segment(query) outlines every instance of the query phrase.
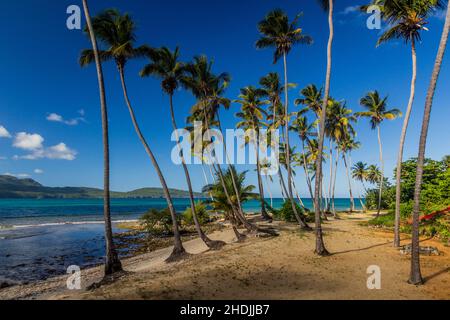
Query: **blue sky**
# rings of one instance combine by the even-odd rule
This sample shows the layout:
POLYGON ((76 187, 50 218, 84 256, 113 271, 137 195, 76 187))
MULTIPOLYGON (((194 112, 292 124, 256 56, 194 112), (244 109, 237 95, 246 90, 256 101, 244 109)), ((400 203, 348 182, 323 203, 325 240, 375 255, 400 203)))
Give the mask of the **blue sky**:
MULTIPOLYGON (((0 174, 7 173, 28 175, 49 186, 83 186, 102 187, 102 144, 97 82, 94 67, 80 68, 77 61, 81 49, 89 47, 89 42, 81 31, 66 29, 66 8, 73 4, 81 5, 81 1, 45 0, 39 2, 26 0, 4 3, 0 15, 0 37, 4 40, 0 56, 3 70, 0 79, 0 140, 0 174)), ((90 0, 92 15, 111 6, 130 12, 136 20, 138 44, 157 46, 181 47, 183 60, 189 61, 194 55, 205 54, 214 59, 216 72, 229 71, 233 79, 226 95, 232 99, 236 98, 241 87, 257 83, 260 77, 271 71, 282 72, 282 64, 272 65, 272 50, 258 51, 253 46, 259 35, 255 26, 269 10, 280 7, 291 16, 304 12, 299 24, 315 41, 313 45, 296 47, 289 56, 289 80, 299 85, 289 93, 291 101, 297 98, 299 89, 311 83, 321 86, 324 81, 326 62, 327 18, 314 1, 282 0, 207 1, 111 0, 106 1, 90 0)), ((353 11, 352 7, 363 2, 347 0, 337 2, 332 95, 338 99, 345 99, 349 108, 360 111, 359 100, 368 90, 378 89, 383 95, 389 95, 389 106, 405 110, 409 94, 411 63, 409 46, 399 41, 374 48, 379 31, 366 29, 367 16, 353 11)), ((159 186, 155 173, 133 130, 123 99, 118 75, 114 65, 109 63, 105 65, 106 84, 110 114, 112 189, 122 191, 147 186, 159 186)), ((186 189, 182 170, 170 162, 170 152, 173 147, 167 97, 163 95, 156 80, 138 78, 138 72, 146 60, 129 62, 126 73, 130 96, 145 134, 155 152, 170 187, 186 189)), ((416 156, 425 96, 444 20, 437 15, 430 19, 429 29, 418 46, 418 71, 417 94, 405 151, 405 158, 416 156)), ((448 121, 450 117, 449 94, 450 74, 450 57, 445 58, 436 94, 430 130, 427 156, 438 159, 450 152, 448 121)), ((371 130, 367 121, 361 121, 356 126, 362 148, 352 154, 353 162, 379 163, 376 132, 371 130)), ((402 120, 383 123, 382 132, 387 174, 392 177, 402 120)), ((194 101, 188 93, 181 91, 176 94, 175 104, 179 126, 184 124, 186 116, 194 101)), ((337 197, 348 197, 344 171, 342 165, 338 174, 337 197)), ((232 128, 235 122, 234 114, 239 108, 235 104, 231 110, 222 114, 225 127, 232 128)), ((204 183, 199 166, 192 170, 195 190, 199 190, 204 183)), ((302 195, 308 195, 300 173, 296 181, 302 195)), ((275 195, 280 195, 278 183, 270 186, 275 195)), ((255 184, 256 177, 252 170, 249 174, 249 182, 255 184)))

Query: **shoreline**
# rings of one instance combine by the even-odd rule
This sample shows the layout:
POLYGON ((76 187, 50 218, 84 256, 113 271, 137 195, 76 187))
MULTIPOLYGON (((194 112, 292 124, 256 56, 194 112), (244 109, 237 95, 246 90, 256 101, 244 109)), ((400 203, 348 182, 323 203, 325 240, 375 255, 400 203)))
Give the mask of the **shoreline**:
MULTIPOLYGON (((443 255, 437 257, 423 256, 422 263, 427 282, 424 286, 417 287, 406 284, 409 257, 401 255, 390 245, 392 236, 389 232, 376 230, 361 226, 360 223, 368 220, 372 215, 341 214, 342 220, 334 220, 324 223, 325 241, 333 254, 326 258, 319 258, 312 254, 313 234, 300 232, 293 223, 274 222, 274 226, 280 231, 280 237, 264 239, 260 238, 250 238, 243 243, 235 243, 233 232, 229 228, 209 234, 212 239, 225 241, 228 245, 219 251, 208 251, 205 245, 197 238, 184 242, 187 251, 193 255, 189 259, 173 264, 165 264, 164 259, 169 256, 172 246, 122 260, 127 273, 117 281, 92 291, 85 291, 89 285, 100 280, 102 276, 102 266, 82 270, 82 291, 70 291, 65 288, 66 275, 33 284, 8 288, 0 290, 0 299, 185 299, 201 299, 209 297, 213 299, 322 299, 344 298, 357 299, 426 299, 431 298, 450 299, 450 272, 448 268, 448 260, 450 249, 437 241, 423 239, 422 242, 439 247, 443 255), (368 265, 378 263, 383 269, 383 290, 368 290, 364 288, 367 276, 365 272, 368 265), (273 287, 273 281, 281 281, 277 287, 273 287), (272 253, 269 255, 262 254, 267 251, 272 253), (361 280, 355 285, 355 278, 361 280)), ((403 235, 403 245, 410 240, 403 235)))

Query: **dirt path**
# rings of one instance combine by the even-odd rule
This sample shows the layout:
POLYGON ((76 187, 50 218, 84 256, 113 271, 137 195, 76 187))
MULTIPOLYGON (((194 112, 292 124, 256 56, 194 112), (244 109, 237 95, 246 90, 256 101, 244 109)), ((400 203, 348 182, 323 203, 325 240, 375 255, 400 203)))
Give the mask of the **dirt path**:
MULTIPOLYGON (((240 244, 232 242, 232 233, 226 231, 213 234, 211 238, 222 238, 230 244, 218 252, 206 252, 194 255, 184 262, 168 265, 162 261, 170 253, 170 249, 165 249, 143 256, 131 259, 124 264, 130 273, 116 282, 93 291, 69 292, 63 289, 65 283, 64 278, 57 280, 51 285, 47 282, 41 285, 40 290, 35 286, 13 288, 0 291, 0 298, 79 299, 450 299, 450 250, 437 242, 428 240, 421 244, 437 246, 444 254, 437 257, 422 257, 423 276, 427 279, 426 285, 418 287, 407 284, 409 269, 409 257, 401 255, 392 246, 391 234, 360 226, 359 222, 367 220, 367 216, 344 216, 342 220, 329 221, 324 226, 326 244, 332 255, 324 258, 313 255, 314 241, 314 233, 300 233, 294 225, 279 224, 280 236, 276 238, 254 238, 240 244), (381 290, 368 290, 366 284, 368 276, 366 268, 374 264, 381 268, 381 290)), ((189 252, 196 253, 204 252, 206 248, 197 239, 185 244, 189 252)), ((84 281, 85 285, 99 278, 101 269, 93 269, 84 272, 84 281)))

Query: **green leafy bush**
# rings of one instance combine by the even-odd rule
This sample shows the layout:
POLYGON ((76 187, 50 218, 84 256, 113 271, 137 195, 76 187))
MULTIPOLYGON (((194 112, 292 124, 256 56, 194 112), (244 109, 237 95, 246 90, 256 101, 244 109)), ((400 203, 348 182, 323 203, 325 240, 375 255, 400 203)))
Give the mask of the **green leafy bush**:
MULTIPOLYGON (((293 211, 291 202, 289 200, 284 202, 282 207, 281 209, 272 211, 272 215, 273 214, 275 219, 281 220, 289 222, 295 222, 297 221, 295 215, 294 211, 293 211)), ((301 208, 297 202, 295 202, 296 209, 299 214, 305 214, 304 210, 301 208)))
MULTIPOLYGON (((210 216, 208 212, 206 204, 200 201, 195 204, 195 207, 197 215, 198 220, 200 225, 203 225, 211 221, 210 216)), ((194 221, 192 213, 192 210, 189 206, 183 214, 183 222, 187 225, 194 225, 194 221)))
POLYGON ((143 215, 140 219, 141 224, 148 233, 157 234, 164 234, 169 235, 173 234, 172 228, 173 222, 170 212, 168 208, 162 210, 152 209, 143 215))

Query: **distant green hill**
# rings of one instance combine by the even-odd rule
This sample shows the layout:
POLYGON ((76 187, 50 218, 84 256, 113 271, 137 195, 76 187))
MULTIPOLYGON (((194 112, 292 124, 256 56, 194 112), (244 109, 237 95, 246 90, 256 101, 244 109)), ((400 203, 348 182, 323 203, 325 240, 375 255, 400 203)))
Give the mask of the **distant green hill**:
MULTIPOLYGON (((102 198, 103 194, 103 190, 94 188, 76 187, 48 187, 44 186, 32 179, 19 179, 15 177, 4 175, 0 175, 0 198, 54 198, 79 199, 102 198)), ((116 198, 160 198, 164 197, 163 192, 161 188, 144 188, 126 192, 111 192, 111 197, 116 198)), ((188 198, 189 196, 188 192, 174 189, 170 189, 171 196, 174 198, 188 198)), ((196 193, 195 197, 200 198, 204 196, 200 193, 196 193)))

